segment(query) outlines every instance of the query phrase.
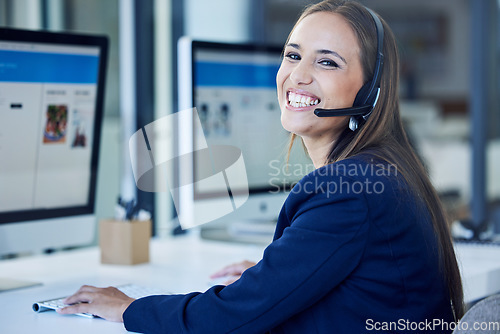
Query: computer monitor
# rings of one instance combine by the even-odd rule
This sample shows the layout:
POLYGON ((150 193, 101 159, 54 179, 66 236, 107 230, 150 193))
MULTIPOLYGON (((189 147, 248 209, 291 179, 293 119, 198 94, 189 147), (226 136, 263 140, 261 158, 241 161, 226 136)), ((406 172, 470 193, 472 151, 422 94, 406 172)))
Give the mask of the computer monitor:
MULTIPOLYGON (((213 226, 229 224, 235 226, 254 224, 259 227, 261 222, 275 222, 281 207, 291 187, 314 167, 299 143, 294 148, 287 165, 287 152, 290 135, 282 126, 280 119, 281 115, 276 92, 276 76, 281 60, 282 48, 270 46, 194 41, 187 37, 179 39, 178 48, 179 111, 195 107, 203 130, 197 130, 196 117, 188 118, 182 117, 178 127, 177 140, 180 152, 196 152, 197 146, 205 137, 207 145, 231 145, 240 149, 244 160, 248 183, 248 198, 245 203, 227 215, 207 224, 202 225, 202 232, 211 230, 213 226)), ((181 211, 196 216, 196 212, 205 215, 212 209, 217 210, 217 201, 223 200, 227 190, 208 185, 203 187, 196 183, 180 188, 178 201, 181 211)), ((186 179, 194 180, 207 166, 196 161, 196 154, 193 153, 190 169, 183 165, 178 176, 186 186, 186 179)), ((233 196, 238 196, 238 189, 233 187, 231 191, 233 196)), ((260 230, 256 226, 255 233, 260 230)))
POLYGON ((64 33, 56 33, 0 28, 0 125, 0 217, 0 255, 42 251, 91 244, 95 238, 96 222, 94 213, 100 136, 103 110, 103 100, 108 44, 107 37, 64 33))

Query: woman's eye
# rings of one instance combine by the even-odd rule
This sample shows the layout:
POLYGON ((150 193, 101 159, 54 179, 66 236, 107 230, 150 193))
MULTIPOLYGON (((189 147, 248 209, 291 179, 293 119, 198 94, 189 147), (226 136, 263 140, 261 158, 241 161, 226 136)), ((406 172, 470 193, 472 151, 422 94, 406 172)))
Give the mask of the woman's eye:
POLYGON ((291 60, 300 60, 300 56, 298 54, 292 53, 287 53, 285 57, 291 60))
POLYGON ((331 60, 323 60, 319 61, 320 64, 328 67, 338 68, 339 67, 337 63, 331 60))

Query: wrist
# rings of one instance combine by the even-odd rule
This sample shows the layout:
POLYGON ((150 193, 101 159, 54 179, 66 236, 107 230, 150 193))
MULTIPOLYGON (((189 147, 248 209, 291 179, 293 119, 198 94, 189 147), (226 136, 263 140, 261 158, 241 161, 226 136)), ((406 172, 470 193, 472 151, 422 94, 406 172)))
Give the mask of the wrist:
POLYGON ((136 300, 132 298, 128 298, 130 299, 125 302, 124 302, 121 308, 121 322, 124 322, 124 315, 127 310, 131 304, 136 300))

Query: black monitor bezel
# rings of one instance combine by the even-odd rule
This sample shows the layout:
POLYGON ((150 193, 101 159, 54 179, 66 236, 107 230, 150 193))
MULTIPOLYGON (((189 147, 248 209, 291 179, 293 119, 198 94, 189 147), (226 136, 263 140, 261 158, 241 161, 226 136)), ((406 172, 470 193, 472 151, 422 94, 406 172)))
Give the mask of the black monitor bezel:
POLYGON ((97 175, 104 102, 104 95, 109 44, 108 36, 88 34, 59 32, 40 31, 9 28, 0 28, 0 41, 6 41, 28 43, 42 43, 69 46, 91 46, 98 47, 100 51, 96 97, 92 152, 90 170, 89 191, 88 200, 86 205, 57 208, 24 210, 0 212, 0 224, 34 221, 62 217, 86 215, 95 213, 95 204, 97 185, 97 175))

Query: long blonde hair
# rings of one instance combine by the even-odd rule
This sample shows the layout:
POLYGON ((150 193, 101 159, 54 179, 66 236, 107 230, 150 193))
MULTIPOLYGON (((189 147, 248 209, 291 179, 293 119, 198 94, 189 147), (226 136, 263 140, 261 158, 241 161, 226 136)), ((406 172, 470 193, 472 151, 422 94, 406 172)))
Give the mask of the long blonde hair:
MULTIPOLYGON (((404 178, 410 189, 429 211, 438 243, 443 274, 448 287, 454 313, 456 319, 462 318, 464 312, 463 291, 460 274, 457 263, 446 217, 437 193, 431 183, 424 167, 412 148, 409 142, 400 117, 398 92, 399 72, 399 59, 396 41, 392 31, 384 20, 380 17, 384 30, 383 50, 384 58, 384 65, 380 84, 381 90, 377 103, 367 121, 354 132, 347 127, 333 145, 325 164, 332 163, 369 151, 372 155, 392 165, 397 166, 398 174, 404 178)), ((332 12, 342 15, 352 28, 359 42, 361 62, 363 69, 365 82, 372 78, 376 59, 377 37, 375 24, 371 15, 364 6, 355 2, 339 0, 326 0, 307 7, 301 15, 296 24, 309 15, 319 12, 332 12)), ((296 136, 292 134, 289 150, 289 154, 296 136)))

